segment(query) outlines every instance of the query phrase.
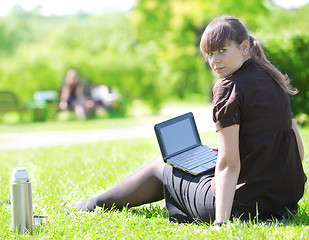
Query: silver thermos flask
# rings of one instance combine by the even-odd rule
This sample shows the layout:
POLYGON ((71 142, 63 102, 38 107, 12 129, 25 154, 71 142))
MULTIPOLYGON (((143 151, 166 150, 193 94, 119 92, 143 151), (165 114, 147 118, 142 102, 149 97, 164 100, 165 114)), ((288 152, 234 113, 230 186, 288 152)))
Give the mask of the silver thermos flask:
POLYGON ((13 169, 11 184, 11 208, 12 230, 17 228, 20 233, 24 233, 31 232, 33 228, 33 216, 32 199, 31 184, 28 173, 27 168, 21 167, 17 168, 13 169))

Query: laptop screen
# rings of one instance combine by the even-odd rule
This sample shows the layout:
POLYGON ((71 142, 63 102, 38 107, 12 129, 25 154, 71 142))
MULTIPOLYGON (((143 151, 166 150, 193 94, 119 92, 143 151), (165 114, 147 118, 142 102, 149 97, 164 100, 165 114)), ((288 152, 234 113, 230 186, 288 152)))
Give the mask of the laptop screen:
POLYGON ((184 149, 186 149, 192 147, 197 144, 197 140, 195 137, 192 127, 190 119, 185 119, 181 121, 168 126, 161 129, 161 133, 167 155, 172 155, 184 149))
POLYGON ((192 113, 190 113, 173 119, 157 125, 156 129, 159 142, 162 153, 165 158, 175 155, 181 152, 185 151, 201 144, 199 136, 197 131, 192 113))

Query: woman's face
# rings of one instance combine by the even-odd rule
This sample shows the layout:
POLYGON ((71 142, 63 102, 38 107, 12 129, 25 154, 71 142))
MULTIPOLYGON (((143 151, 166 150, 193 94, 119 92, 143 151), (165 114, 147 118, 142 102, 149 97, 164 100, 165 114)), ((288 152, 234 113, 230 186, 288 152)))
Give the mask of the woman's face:
POLYGON ((69 70, 69 72, 67 74, 66 79, 66 83, 70 85, 74 85, 78 83, 78 76, 77 72, 73 70, 69 70))
POLYGON ((228 41, 225 46, 215 51, 207 53, 208 61, 210 66, 220 78, 225 78, 231 75, 239 69, 242 65, 249 57, 248 52, 249 48, 249 44, 248 41, 243 41, 239 46, 236 42, 232 41, 228 41))

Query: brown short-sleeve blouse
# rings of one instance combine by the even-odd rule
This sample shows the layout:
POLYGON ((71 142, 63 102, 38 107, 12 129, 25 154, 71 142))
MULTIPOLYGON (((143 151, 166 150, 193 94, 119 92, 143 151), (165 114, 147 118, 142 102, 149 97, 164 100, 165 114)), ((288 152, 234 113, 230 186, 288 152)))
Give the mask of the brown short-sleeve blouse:
POLYGON ((240 175, 238 181, 238 188, 235 193, 233 207, 252 212, 258 211, 267 214, 283 216, 288 210, 293 212, 297 211, 297 204, 304 192, 304 185, 306 180, 301 161, 294 131, 292 129, 291 121, 292 117, 289 97, 269 75, 262 69, 258 65, 254 60, 250 59, 244 63, 242 67, 231 76, 223 79, 218 80, 213 89, 212 95, 213 105, 213 119, 215 123, 217 132, 223 128, 236 124, 240 125, 239 140, 239 146, 241 162, 241 166, 240 175))

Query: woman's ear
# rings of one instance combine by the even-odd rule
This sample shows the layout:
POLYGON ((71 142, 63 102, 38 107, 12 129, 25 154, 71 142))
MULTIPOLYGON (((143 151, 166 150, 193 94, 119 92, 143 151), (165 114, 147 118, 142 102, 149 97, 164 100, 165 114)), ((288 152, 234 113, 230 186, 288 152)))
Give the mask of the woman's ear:
POLYGON ((241 44, 240 43, 240 48, 242 52, 242 53, 245 57, 249 52, 249 47, 250 45, 248 40, 243 40, 241 44))

